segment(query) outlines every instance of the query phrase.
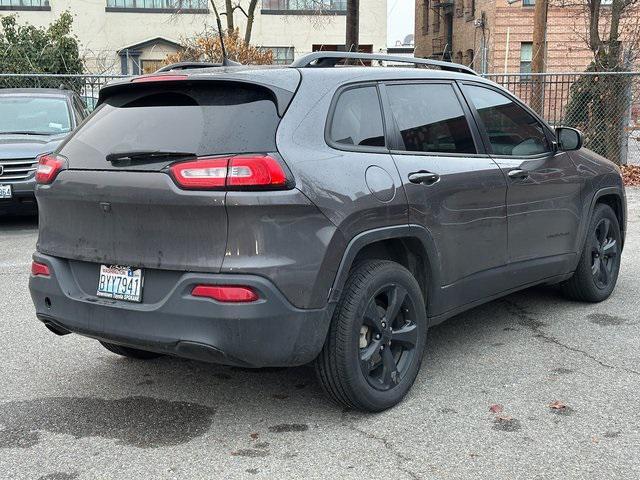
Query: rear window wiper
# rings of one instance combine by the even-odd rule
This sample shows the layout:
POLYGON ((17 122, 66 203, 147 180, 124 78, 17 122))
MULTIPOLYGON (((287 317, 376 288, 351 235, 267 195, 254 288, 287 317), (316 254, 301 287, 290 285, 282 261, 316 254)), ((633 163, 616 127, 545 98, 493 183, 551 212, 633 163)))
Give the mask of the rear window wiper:
POLYGON ((125 152, 120 152, 108 154, 106 157, 107 161, 112 163, 123 162, 134 162, 136 163, 159 160, 167 160, 187 158, 196 158, 197 154, 190 152, 168 151, 129 151, 125 152))

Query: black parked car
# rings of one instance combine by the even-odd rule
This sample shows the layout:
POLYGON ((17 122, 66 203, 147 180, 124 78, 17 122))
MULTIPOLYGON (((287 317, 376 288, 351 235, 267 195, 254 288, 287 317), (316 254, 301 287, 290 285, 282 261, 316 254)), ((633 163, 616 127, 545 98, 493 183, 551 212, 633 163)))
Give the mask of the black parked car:
POLYGON ((119 81, 104 88, 93 116, 56 151, 39 162, 37 197, 42 217, 29 287, 39 319, 56 334, 78 333, 99 340, 108 350, 128 357, 150 358, 163 354, 248 367, 299 365, 314 361, 320 381, 333 400, 350 407, 376 412, 400 402, 415 380, 424 353, 427 328, 476 305, 537 284, 558 284, 572 298, 596 303, 609 297, 616 283, 626 227, 626 202, 620 172, 613 163, 583 148, 580 132, 566 127, 554 130, 511 94, 460 65, 402 58, 319 52, 283 68, 212 68, 163 73, 119 81), (334 67, 343 57, 373 61, 391 58, 441 69, 334 67))
POLYGON ((80 97, 71 91, 59 89, 35 88, 31 89, 0 89, 0 215, 9 214, 27 214, 36 212, 36 203, 34 195, 35 181, 34 177, 39 155, 52 153, 76 126, 85 118, 88 113, 80 97))

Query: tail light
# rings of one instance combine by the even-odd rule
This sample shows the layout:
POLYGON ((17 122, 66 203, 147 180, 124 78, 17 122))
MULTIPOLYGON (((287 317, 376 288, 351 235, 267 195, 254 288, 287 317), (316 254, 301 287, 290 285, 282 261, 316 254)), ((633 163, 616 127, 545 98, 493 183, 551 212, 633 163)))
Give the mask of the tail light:
POLYGON ((34 276, 50 276, 50 272, 49 267, 45 264, 34 261, 33 260, 31 267, 31 274, 34 276))
POLYGON ((135 78, 130 83, 145 83, 149 82, 172 81, 180 81, 189 79, 187 75, 153 75, 149 76, 143 76, 135 78))
POLYGON ((208 298, 225 303, 248 303, 257 301, 259 298, 258 294, 250 287, 242 286, 208 285, 197 285, 192 291, 191 296, 208 298))
POLYGON ((39 156, 38 165, 36 170, 35 179, 38 184, 51 184, 59 173, 61 171, 66 167, 62 158, 51 154, 39 156))
POLYGON ((276 159, 268 155, 242 155, 230 157, 206 157, 193 161, 177 163, 170 167, 170 173, 176 183, 181 187, 187 189, 276 189, 286 187, 288 181, 285 171, 276 159))

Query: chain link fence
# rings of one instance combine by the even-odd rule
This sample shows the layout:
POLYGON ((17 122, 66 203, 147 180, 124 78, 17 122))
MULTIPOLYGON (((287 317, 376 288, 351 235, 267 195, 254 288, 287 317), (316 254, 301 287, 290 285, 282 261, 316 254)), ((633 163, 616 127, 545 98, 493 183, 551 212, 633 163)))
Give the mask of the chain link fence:
MULTIPOLYGON (((585 133, 585 145, 603 156, 622 164, 640 164, 640 72, 610 72, 606 73, 580 72, 575 73, 517 74, 489 74, 485 77, 505 87, 539 112, 552 125, 574 126, 585 133)), ((61 75, 39 74, 0 74, 0 88, 67 88, 75 90, 85 101, 90 109, 94 107, 98 97, 99 90, 111 80, 124 77, 120 75, 61 75)))
POLYGON ((113 80, 126 77, 121 75, 64 75, 42 74, 0 74, 0 88, 64 88, 76 91, 83 99, 91 111, 95 107, 100 89, 108 83, 113 80))
POLYGON ((553 126, 571 126, 579 129, 585 134, 585 146, 620 164, 640 164, 640 72, 581 72, 577 73, 514 74, 489 74, 485 77, 505 87, 537 111, 553 126))

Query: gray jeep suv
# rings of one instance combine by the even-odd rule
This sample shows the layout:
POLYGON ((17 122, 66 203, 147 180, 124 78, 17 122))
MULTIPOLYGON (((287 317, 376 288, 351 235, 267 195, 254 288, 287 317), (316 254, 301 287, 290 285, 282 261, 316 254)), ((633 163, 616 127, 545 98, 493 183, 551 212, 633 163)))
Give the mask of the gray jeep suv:
POLYGON ((593 303, 608 298, 616 283, 625 234, 626 204, 620 173, 613 163, 583 148, 580 132, 549 126, 511 94, 460 65, 425 60, 322 52, 303 57, 287 68, 240 67, 181 70, 122 80, 103 88, 94 114, 53 154, 42 159, 38 171, 39 236, 29 284, 38 317, 55 334, 76 333, 99 340, 110 351, 133 358, 150 358, 164 354, 246 367, 291 366, 315 362, 318 378, 330 397, 348 407, 371 411, 385 410, 400 401, 414 383, 424 352, 428 327, 482 303, 537 284, 558 284, 572 298, 593 303), (344 58, 375 62, 391 59, 434 68, 344 67, 335 65, 344 58))

